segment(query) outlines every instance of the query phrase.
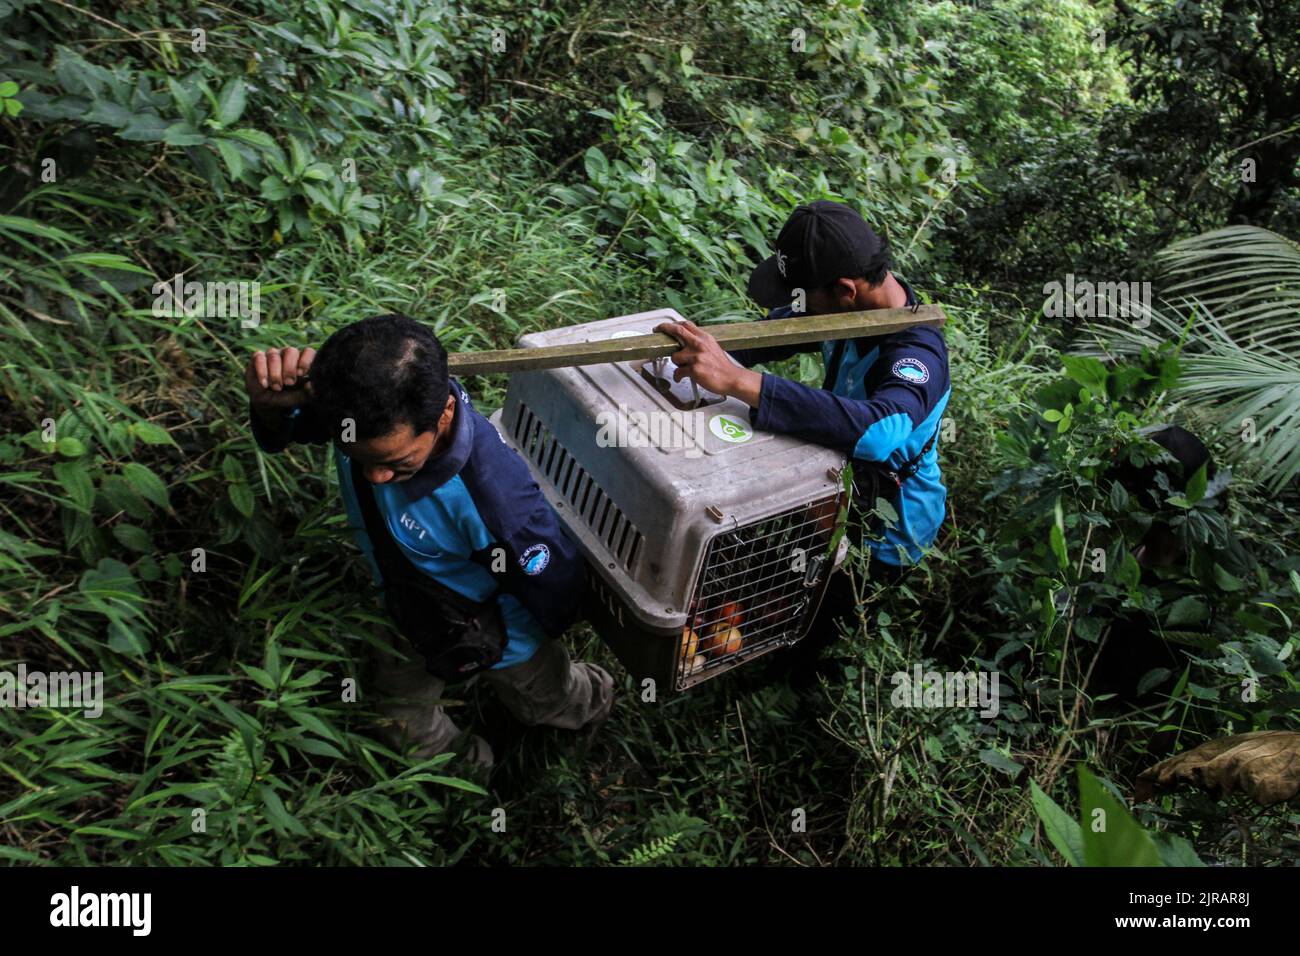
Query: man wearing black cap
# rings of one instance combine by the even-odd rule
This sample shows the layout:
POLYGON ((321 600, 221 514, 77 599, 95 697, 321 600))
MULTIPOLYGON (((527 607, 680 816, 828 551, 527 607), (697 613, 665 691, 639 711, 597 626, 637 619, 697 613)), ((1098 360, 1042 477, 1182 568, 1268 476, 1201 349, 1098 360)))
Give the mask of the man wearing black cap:
MULTIPOLYGON (((746 401, 754 428, 790 434, 842 452, 852 460, 859 511, 871 511, 878 497, 887 500, 895 513, 869 542, 873 577, 897 580, 935 539, 945 514, 946 493, 937 458, 937 435, 950 392, 947 350, 941 330, 922 325, 886 335, 820 343, 827 372, 821 390, 747 367, 782 359, 817 346, 782 346, 732 352, 738 366, 711 335, 689 322, 661 324, 656 330, 675 336, 684 347, 672 356, 678 380, 686 374, 702 387, 746 401)), ((769 310, 768 319, 916 305, 912 288, 891 273, 889 248, 854 209, 841 203, 819 201, 797 207, 778 235, 775 255, 760 263, 749 278, 748 295, 769 310)), ((843 604, 828 594, 827 605, 843 604)))

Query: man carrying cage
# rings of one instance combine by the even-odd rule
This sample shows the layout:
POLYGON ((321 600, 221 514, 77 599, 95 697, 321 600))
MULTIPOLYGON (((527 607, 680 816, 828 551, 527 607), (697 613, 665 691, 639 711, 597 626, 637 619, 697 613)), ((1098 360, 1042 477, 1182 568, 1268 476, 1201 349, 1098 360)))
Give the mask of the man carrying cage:
MULTIPOLYGON (((820 390, 776 375, 754 371, 749 366, 781 360, 818 345, 791 345, 732 352, 739 368, 711 335, 688 321, 657 326, 680 341, 683 348, 672 355, 677 380, 686 375, 703 388, 747 402, 754 428, 788 434, 842 452, 851 461, 855 487, 852 533, 861 534, 870 556, 869 577, 896 584, 935 540, 945 515, 946 494, 937 454, 939 426, 950 396, 948 353, 941 329, 919 325, 884 335, 819 343, 826 367, 820 390), (888 503, 888 510, 877 507, 880 499, 888 503)), ((797 206, 777 237, 775 254, 755 267, 747 284, 750 297, 769 310, 767 319, 913 306, 918 302, 910 285, 892 274, 889 247, 850 206, 828 200, 797 206)), ((835 638, 837 618, 856 626, 856 598, 846 574, 834 574, 811 632, 788 657, 792 669, 805 676, 822 647, 835 638)))
POLYGON ((348 521, 381 589, 388 614, 400 633, 395 652, 376 651, 374 662, 380 712, 390 719, 387 737, 396 746, 410 739, 420 760, 456 748, 487 769, 493 765, 492 749, 480 736, 462 733, 440 705, 444 686, 481 674, 512 714, 526 724, 576 729, 596 725, 609 716, 614 694, 612 677, 595 663, 572 662, 558 638, 574 619, 585 589, 583 560, 522 460, 474 408, 466 391, 448 375, 446 353, 431 329, 404 315, 365 318, 334 333, 319 350, 286 348, 255 353, 244 372, 253 434, 262 451, 277 453, 293 442, 331 443, 348 521))

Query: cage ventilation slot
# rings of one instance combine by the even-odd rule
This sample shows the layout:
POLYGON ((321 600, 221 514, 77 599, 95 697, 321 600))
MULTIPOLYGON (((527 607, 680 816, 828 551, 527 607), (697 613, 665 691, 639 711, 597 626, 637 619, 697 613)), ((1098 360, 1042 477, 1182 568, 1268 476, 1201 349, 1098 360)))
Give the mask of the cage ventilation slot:
POLYGON ((593 534, 606 545, 613 557, 629 571, 634 571, 642 543, 642 535, 623 514, 570 453, 553 436, 538 417, 521 402, 513 433, 517 445, 539 468, 553 487, 573 508, 593 534))

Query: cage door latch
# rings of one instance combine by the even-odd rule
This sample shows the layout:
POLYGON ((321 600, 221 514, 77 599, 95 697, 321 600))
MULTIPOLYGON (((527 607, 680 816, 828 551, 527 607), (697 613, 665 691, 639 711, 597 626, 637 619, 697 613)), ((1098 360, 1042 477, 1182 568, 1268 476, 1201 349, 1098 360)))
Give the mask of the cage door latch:
POLYGON ((803 583, 804 588, 812 588, 817 586, 820 576, 821 569, 826 559, 825 555, 819 555, 809 560, 806 567, 803 583))

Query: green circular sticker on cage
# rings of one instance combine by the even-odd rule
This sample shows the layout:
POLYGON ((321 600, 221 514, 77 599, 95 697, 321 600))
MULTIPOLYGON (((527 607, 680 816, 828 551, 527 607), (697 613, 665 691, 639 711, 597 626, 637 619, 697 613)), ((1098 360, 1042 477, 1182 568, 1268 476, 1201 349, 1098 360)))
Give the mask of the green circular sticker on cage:
POLYGON ((712 417, 709 422, 710 431, 719 438, 725 441, 733 443, 739 443, 747 441, 753 436, 753 432, 743 423, 730 416, 719 414, 712 417))

